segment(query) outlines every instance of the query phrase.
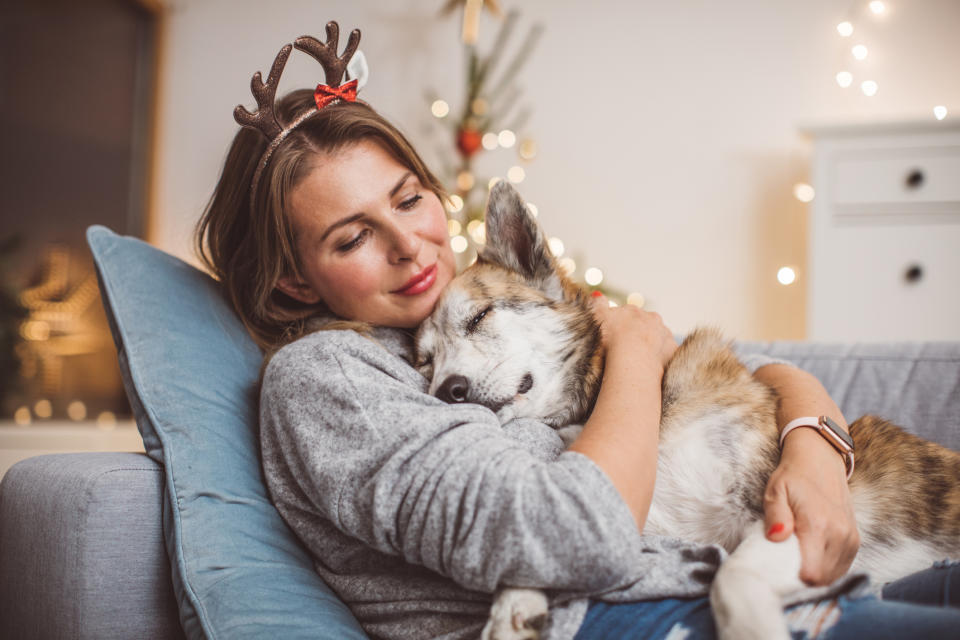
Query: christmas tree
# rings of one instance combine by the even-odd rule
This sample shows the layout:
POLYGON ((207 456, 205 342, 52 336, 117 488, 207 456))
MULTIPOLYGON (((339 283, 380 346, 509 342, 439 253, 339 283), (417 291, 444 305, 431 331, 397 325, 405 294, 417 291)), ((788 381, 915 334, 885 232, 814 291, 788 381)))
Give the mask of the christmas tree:
MULTIPOLYGON (((447 212, 451 243, 461 267, 472 263, 485 240, 483 221, 488 190, 502 177, 479 175, 476 161, 484 153, 506 148, 515 150, 518 161, 506 170, 506 179, 518 184, 525 178, 528 165, 537 155, 537 143, 528 135, 521 133, 531 114, 531 109, 521 103, 521 91, 518 81, 519 74, 530 57, 543 31, 542 25, 535 24, 528 29, 519 46, 511 57, 503 59, 519 23, 519 12, 510 10, 504 17, 497 2, 489 0, 449 0, 442 13, 448 13, 463 4, 462 38, 466 56, 466 84, 462 106, 455 113, 447 101, 433 94, 428 97, 431 111, 441 129, 441 135, 453 148, 453 154, 448 147, 440 153, 442 167, 441 180, 452 188, 447 212), (488 53, 480 53, 477 44, 480 16, 484 7, 502 21, 488 53)), ((600 290, 613 301, 634 303, 643 306, 642 298, 633 293, 632 298, 604 283, 602 272, 596 268, 585 269, 578 279, 576 260, 565 256, 564 242, 553 236, 548 240, 551 251, 568 274, 592 290, 600 290)), ((528 203, 532 215, 538 215, 537 207, 528 203)))

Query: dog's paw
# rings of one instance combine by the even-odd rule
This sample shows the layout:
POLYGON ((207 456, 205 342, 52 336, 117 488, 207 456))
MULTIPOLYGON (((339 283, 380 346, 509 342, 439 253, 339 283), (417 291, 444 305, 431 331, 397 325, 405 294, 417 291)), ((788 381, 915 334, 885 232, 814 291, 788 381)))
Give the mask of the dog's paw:
POLYGON ((491 609, 490 615, 481 635, 481 640, 537 640, 547 620, 548 610, 548 603, 545 595, 542 591, 530 589, 505 589, 499 593, 491 609))

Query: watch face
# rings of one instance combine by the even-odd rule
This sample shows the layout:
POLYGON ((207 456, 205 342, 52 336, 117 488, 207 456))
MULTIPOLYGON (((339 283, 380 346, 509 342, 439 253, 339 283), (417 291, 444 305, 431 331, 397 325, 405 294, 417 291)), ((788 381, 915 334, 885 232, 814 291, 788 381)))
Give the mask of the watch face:
POLYGON ((827 416, 821 416, 821 423, 831 431, 832 431, 834 435, 845 443, 849 447, 851 451, 854 449, 854 442, 850 435, 841 427, 835 422, 827 416))

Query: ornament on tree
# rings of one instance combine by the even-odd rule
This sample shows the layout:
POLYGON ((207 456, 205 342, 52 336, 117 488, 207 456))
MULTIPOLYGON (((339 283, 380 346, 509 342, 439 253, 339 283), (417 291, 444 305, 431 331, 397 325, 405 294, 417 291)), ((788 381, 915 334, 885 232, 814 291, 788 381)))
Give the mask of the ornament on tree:
POLYGON ((456 146, 462 156, 466 158, 472 156, 482 148, 482 138, 483 134, 475 129, 469 128, 461 128, 457 134, 456 146))

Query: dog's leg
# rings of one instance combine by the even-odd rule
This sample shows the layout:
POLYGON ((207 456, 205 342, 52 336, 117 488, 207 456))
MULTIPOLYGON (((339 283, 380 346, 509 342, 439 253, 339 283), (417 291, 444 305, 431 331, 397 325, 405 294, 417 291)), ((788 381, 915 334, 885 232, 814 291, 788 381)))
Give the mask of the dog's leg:
POLYGON ((795 535, 782 542, 771 542, 765 538, 762 520, 751 525, 745 538, 719 569, 711 587, 710 599, 719 639, 724 640, 789 640, 790 636, 783 613, 782 596, 800 589, 804 586, 799 577, 801 559, 799 545, 795 535))
POLYGON ((541 590, 518 588, 506 588, 498 593, 491 608, 490 615, 481 635, 481 640, 537 640, 547 619, 548 611, 548 603, 545 595, 541 590))

